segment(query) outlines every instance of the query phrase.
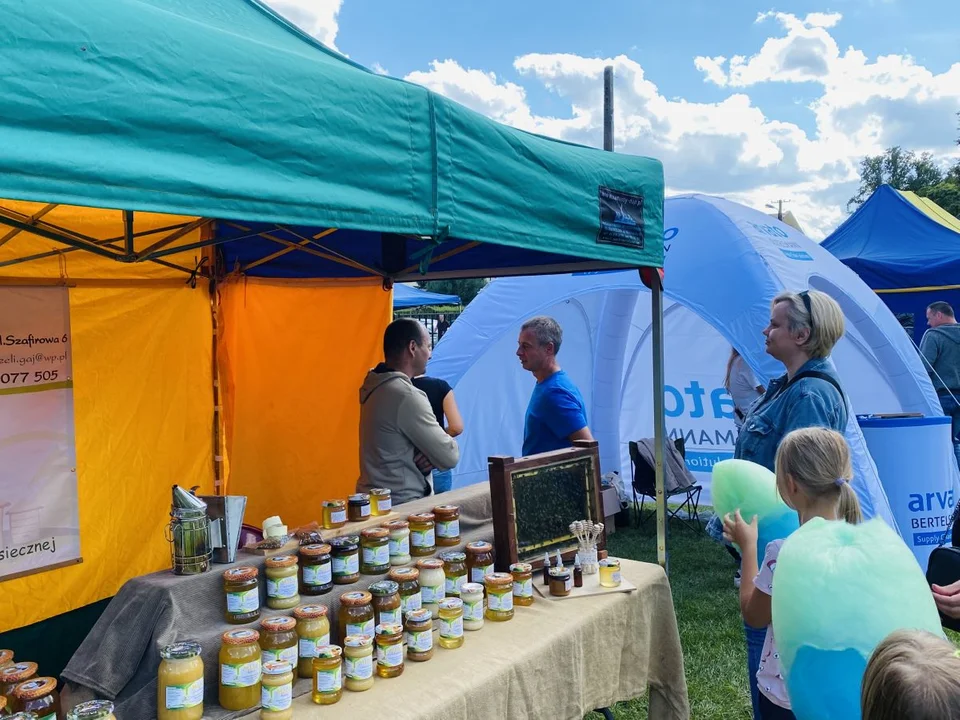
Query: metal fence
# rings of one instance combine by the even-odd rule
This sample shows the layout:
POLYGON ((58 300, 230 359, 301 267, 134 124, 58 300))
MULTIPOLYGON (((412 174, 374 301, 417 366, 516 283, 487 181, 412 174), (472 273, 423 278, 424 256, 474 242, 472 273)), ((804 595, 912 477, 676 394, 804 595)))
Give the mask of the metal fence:
POLYGON ((461 315, 462 310, 447 311, 442 312, 436 311, 429 311, 423 308, 409 308, 395 311, 394 318, 406 317, 417 320, 425 326, 431 339, 431 345, 435 346, 440 337, 439 328, 439 324, 443 318, 451 325, 461 315))

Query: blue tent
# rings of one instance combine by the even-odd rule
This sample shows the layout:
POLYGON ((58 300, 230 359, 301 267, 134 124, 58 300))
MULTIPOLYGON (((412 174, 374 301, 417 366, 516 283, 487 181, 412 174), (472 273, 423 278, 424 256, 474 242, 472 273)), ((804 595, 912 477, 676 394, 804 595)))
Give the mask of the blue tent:
MULTIPOLYGON (((912 412, 940 417, 940 405, 916 351, 880 298, 839 261, 793 228, 741 205, 715 197, 692 195, 665 200, 665 415, 668 435, 685 438, 687 466, 707 486, 713 463, 732 456, 734 439, 732 404, 722 384, 730 345, 736 346, 763 383, 783 372, 782 365, 765 353, 762 330, 768 322, 770 301, 782 290, 814 288, 836 298, 846 316, 846 334, 831 354, 853 410, 845 434, 854 454, 855 486, 866 516, 881 516, 893 525, 891 509, 857 422, 855 414, 912 412)), ((588 408, 588 423, 600 443, 602 472, 630 473, 628 441, 654 435, 650 378, 652 367, 650 312, 651 296, 634 272, 609 272, 494 280, 464 311, 438 346, 428 367, 428 374, 445 379, 455 388, 466 428, 460 440, 461 460, 455 471, 455 488, 484 480, 490 454, 520 455, 525 408, 535 381, 513 357, 521 322, 539 313, 556 317, 565 331, 559 362, 579 386, 588 408)), ((943 465, 955 469, 950 445, 944 445, 943 465)))
POLYGON ((461 301, 459 296, 431 292, 403 284, 396 284, 393 288, 393 309, 417 307, 431 305, 459 305, 461 301))
POLYGON ((913 326, 913 337, 918 344, 925 329, 925 307, 934 301, 945 300, 960 311, 960 222, 933 203, 910 192, 898 191, 884 184, 845 222, 821 245, 857 273, 868 286, 874 290, 907 327, 913 326))

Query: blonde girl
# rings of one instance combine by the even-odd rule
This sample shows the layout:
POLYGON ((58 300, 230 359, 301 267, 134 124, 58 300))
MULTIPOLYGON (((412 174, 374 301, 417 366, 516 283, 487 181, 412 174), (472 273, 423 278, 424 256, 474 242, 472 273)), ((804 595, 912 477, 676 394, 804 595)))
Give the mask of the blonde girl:
MULTIPOLYGON (((819 426, 792 431, 780 443, 775 460, 777 489, 787 504, 798 512, 801 525, 816 516, 830 521, 842 520, 852 523, 861 522, 861 513, 857 497, 850 485, 852 471, 849 447, 841 434, 819 426)), ((759 689, 759 717, 763 720, 789 720, 794 718, 781 668, 771 624, 773 577, 779 552, 784 540, 777 540, 767 544, 762 564, 757 563, 757 517, 747 524, 738 511, 734 516, 727 515, 724 521, 724 536, 740 546, 743 556, 742 573, 745 581, 740 586, 740 605, 745 623, 755 628, 766 627, 766 637, 756 677, 759 689)))

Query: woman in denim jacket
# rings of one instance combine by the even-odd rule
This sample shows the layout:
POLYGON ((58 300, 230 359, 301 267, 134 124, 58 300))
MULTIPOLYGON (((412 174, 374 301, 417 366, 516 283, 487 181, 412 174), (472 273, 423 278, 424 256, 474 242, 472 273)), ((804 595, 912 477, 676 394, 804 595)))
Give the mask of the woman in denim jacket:
MULTIPOLYGON (((762 465, 774 472, 776 451, 782 439, 792 430, 815 426, 828 428, 843 433, 846 427, 848 415, 845 399, 838 377, 829 356, 834 346, 844 333, 844 316, 838 304, 826 294, 816 291, 804 291, 800 293, 785 292, 777 296, 772 303, 770 323, 763 333, 766 338, 766 352, 786 366, 786 374, 771 382, 764 396, 752 406, 744 421, 736 444, 735 457, 762 465)), ((759 666, 766 629, 755 629, 745 624, 747 643, 749 676, 755 717, 759 718, 756 674, 759 666)))

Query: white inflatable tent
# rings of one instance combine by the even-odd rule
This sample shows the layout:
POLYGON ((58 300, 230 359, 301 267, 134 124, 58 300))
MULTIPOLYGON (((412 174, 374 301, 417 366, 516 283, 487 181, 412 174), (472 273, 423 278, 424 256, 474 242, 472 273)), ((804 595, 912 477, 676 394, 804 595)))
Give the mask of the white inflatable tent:
MULTIPOLYGON (((847 318, 847 332, 832 354, 852 408, 846 435, 853 451, 856 488, 867 516, 879 516, 896 526, 854 414, 910 412, 942 416, 939 402, 912 343, 888 309, 860 279, 837 259, 791 227, 752 209, 715 197, 690 194, 665 201, 665 402, 667 434, 686 438, 688 466, 709 491, 710 468, 717 461, 732 456, 735 435, 731 400, 722 386, 730 345, 736 346, 763 383, 783 373, 781 365, 765 353, 762 330, 768 324, 770 300, 783 289, 818 289, 836 298, 847 318)), ((633 271, 496 279, 471 303, 436 348, 427 373, 447 380, 453 386, 467 428, 460 439, 461 461, 455 472, 455 488, 486 480, 488 455, 520 455, 525 409, 534 381, 515 358, 516 340, 522 321, 542 313, 556 317, 565 330, 559 360, 583 392, 592 430, 600 443, 602 470, 629 476, 628 441, 653 436, 650 325, 650 293, 633 271)))

